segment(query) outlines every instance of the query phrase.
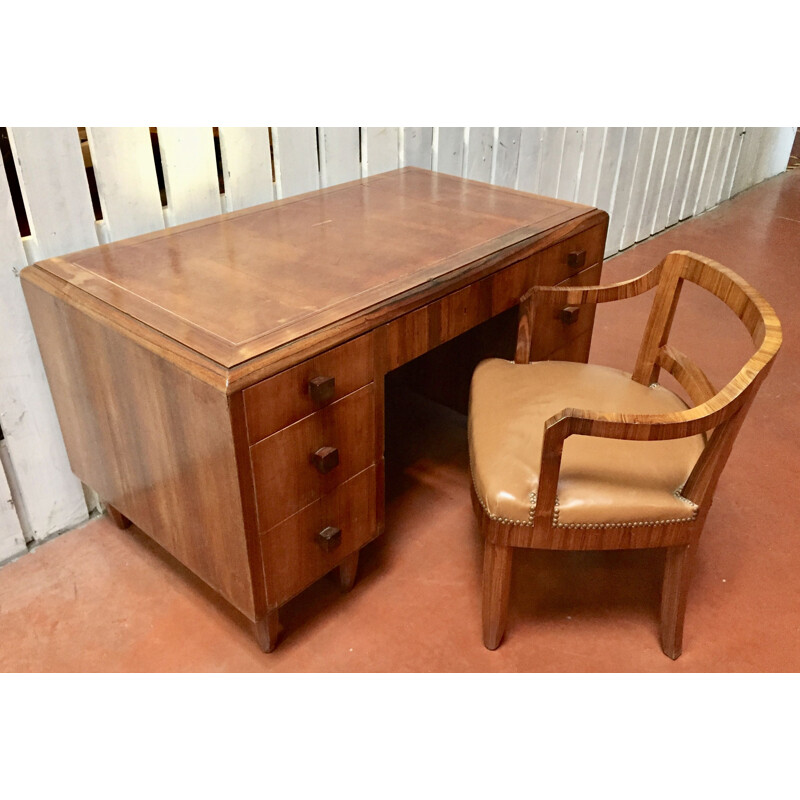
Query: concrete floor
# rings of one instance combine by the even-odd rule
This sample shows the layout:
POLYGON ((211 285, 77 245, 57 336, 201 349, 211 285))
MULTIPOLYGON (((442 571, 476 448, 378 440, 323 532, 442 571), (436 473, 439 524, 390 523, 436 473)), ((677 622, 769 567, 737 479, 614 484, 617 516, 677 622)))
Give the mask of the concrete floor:
MULTIPOLYGON (((663 655, 658 645, 657 614, 663 556, 658 552, 576 553, 521 552, 515 559, 508 631, 504 642, 495 653, 482 648, 480 626, 481 544, 471 509, 464 426, 453 414, 433 419, 420 411, 416 420, 421 436, 407 466, 393 479, 387 505, 387 533, 363 551, 358 581, 350 595, 340 595, 329 577, 318 582, 282 610, 283 639, 273 655, 260 653, 243 618, 137 529, 119 531, 104 517, 61 536, 0 569, 0 671, 622 671, 694 672, 709 671, 796 671, 800 669, 800 497, 798 475, 800 432, 799 336, 800 171, 792 171, 752 189, 699 218, 680 224, 606 262, 605 283, 645 272, 671 249, 689 249, 723 262, 754 284, 773 304, 784 325, 785 345, 745 424, 719 486, 701 543, 687 614, 683 655, 674 663, 663 655)), ((696 359, 718 386, 731 376, 747 354, 748 339, 741 326, 725 309, 691 291, 685 291, 672 340, 696 359)), ((650 297, 599 309, 591 360, 631 370, 650 297)))

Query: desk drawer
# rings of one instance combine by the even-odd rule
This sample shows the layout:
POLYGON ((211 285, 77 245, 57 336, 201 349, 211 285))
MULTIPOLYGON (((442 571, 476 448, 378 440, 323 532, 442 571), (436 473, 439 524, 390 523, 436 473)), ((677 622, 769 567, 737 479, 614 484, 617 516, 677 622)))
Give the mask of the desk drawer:
POLYGON ((536 281, 540 285, 554 285, 572 277, 600 262, 603 258, 605 231, 603 226, 598 225, 548 248, 541 253, 541 263, 536 281))
POLYGON ((260 537, 267 589, 267 602, 270 607, 281 604, 302 590, 335 567, 348 555, 373 538, 376 533, 376 468, 372 466, 267 532, 260 537), (337 528, 341 532, 327 545, 319 533, 328 528, 337 528), (325 550, 332 545, 333 549, 325 550))
POLYGON ((372 334, 367 334, 330 350, 248 388, 243 391, 249 443, 253 444, 287 426, 369 383, 373 380, 374 363, 372 334), (316 395, 311 386, 311 382, 319 378, 333 378, 333 384, 321 384, 316 395))
POLYGON ((259 531, 267 530, 372 464, 375 453, 375 439, 374 384, 370 384, 339 400, 323 410, 314 413, 253 445, 250 449, 256 497, 259 531), (330 448, 319 455, 315 463, 311 458, 325 448, 330 448))
MULTIPOLYGON (((592 305, 583 305, 576 307, 554 307, 542 306, 537 315, 532 340, 532 360, 552 360, 554 351, 562 351, 571 342, 592 331, 596 307, 592 305)), ((558 286, 586 286, 599 284, 601 276, 601 265, 597 264, 559 283, 558 286)))
POLYGON ((498 314, 517 304, 521 296, 533 285, 554 285, 570 278, 601 261, 604 247, 604 227, 599 225, 580 233, 559 244, 554 245, 517 262, 500 271, 485 281, 491 281, 492 305, 492 314, 498 314))

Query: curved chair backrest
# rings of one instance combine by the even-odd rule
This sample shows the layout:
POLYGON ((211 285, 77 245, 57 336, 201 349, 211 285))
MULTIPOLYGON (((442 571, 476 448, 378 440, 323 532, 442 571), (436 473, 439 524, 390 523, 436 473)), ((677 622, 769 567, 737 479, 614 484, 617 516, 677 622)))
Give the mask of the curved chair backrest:
POLYGON ((700 505, 707 507, 747 411, 761 383, 768 373, 782 342, 781 325, 772 307, 761 294, 735 273, 717 262, 687 251, 672 251, 659 265, 661 272, 654 301, 639 351, 633 379, 646 385, 656 382, 661 368, 666 369, 683 386, 698 411, 718 416, 719 421, 715 426, 704 451, 684 488, 684 496, 700 505), (710 292, 725 303, 745 325, 757 349, 735 376, 717 392, 702 370, 687 356, 669 345, 668 339, 682 284, 685 279, 710 292))
POLYGON ((780 323, 772 307, 761 294, 735 273, 713 260, 685 251, 672 251, 654 270, 660 270, 658 287, 632 378, 646 386, 657 381, 660 368, 664 368, 676 377, 697 406, 718 396, 719 400, 738 409, 765 376, 781 345, 782 336, 780 323), (667 343, 682 284, 685 279, 712 293, 726 304, 744 323, 757 349, 735 377, 719 392, 715 391, 703 372, 684 354, 674 349, 667 343))

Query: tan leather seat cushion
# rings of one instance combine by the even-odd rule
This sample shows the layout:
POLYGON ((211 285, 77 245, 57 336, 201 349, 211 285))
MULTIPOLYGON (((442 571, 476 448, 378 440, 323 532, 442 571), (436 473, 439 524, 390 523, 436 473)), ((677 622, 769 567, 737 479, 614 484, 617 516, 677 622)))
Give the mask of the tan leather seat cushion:
MULTIPOLYGON (((552 361, 519 365, 497 358, 480 362, 472 378, 469 419, 470 458, 475 488, 482 505, 493 517, 512 523, 532 524, 545 420, 566 408, 608 412, 654 414, 685 410, 684 402, 664 387, 651 388, 632 381, 628 373, 602 366, 552 361)), ((692 470, 705 444, 702 436, 658 442, 637 442, 572 435, 565 442, 558 488, 556 522, 559 526, 578 525, 605 526, 693 519, 697 507, 677 494, 692 470)))

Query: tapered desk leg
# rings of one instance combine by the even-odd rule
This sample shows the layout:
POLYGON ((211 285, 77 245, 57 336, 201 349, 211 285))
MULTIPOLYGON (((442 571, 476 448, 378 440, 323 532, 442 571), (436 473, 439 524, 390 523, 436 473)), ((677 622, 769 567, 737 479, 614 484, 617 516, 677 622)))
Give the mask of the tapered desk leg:
POLYGON ((346 592, 350 591, 354 584, 358 565, 359 551, 357 550, 348 556, 338 567, 339 573, 339 584, 341 592, 346 592))
POLYGON ((127 529, 131 524, 131 520, 126 517, 113 506, 109 504, 106 504, 106 508, 109 516, 118 529, 127 529))
POLYGON ((279 620, 278 609, 271 610, 263 617, 255 622, 255 634, 258 642, 263 652, 268 653, 272 652, 276 648, 279 632, 279 620))

